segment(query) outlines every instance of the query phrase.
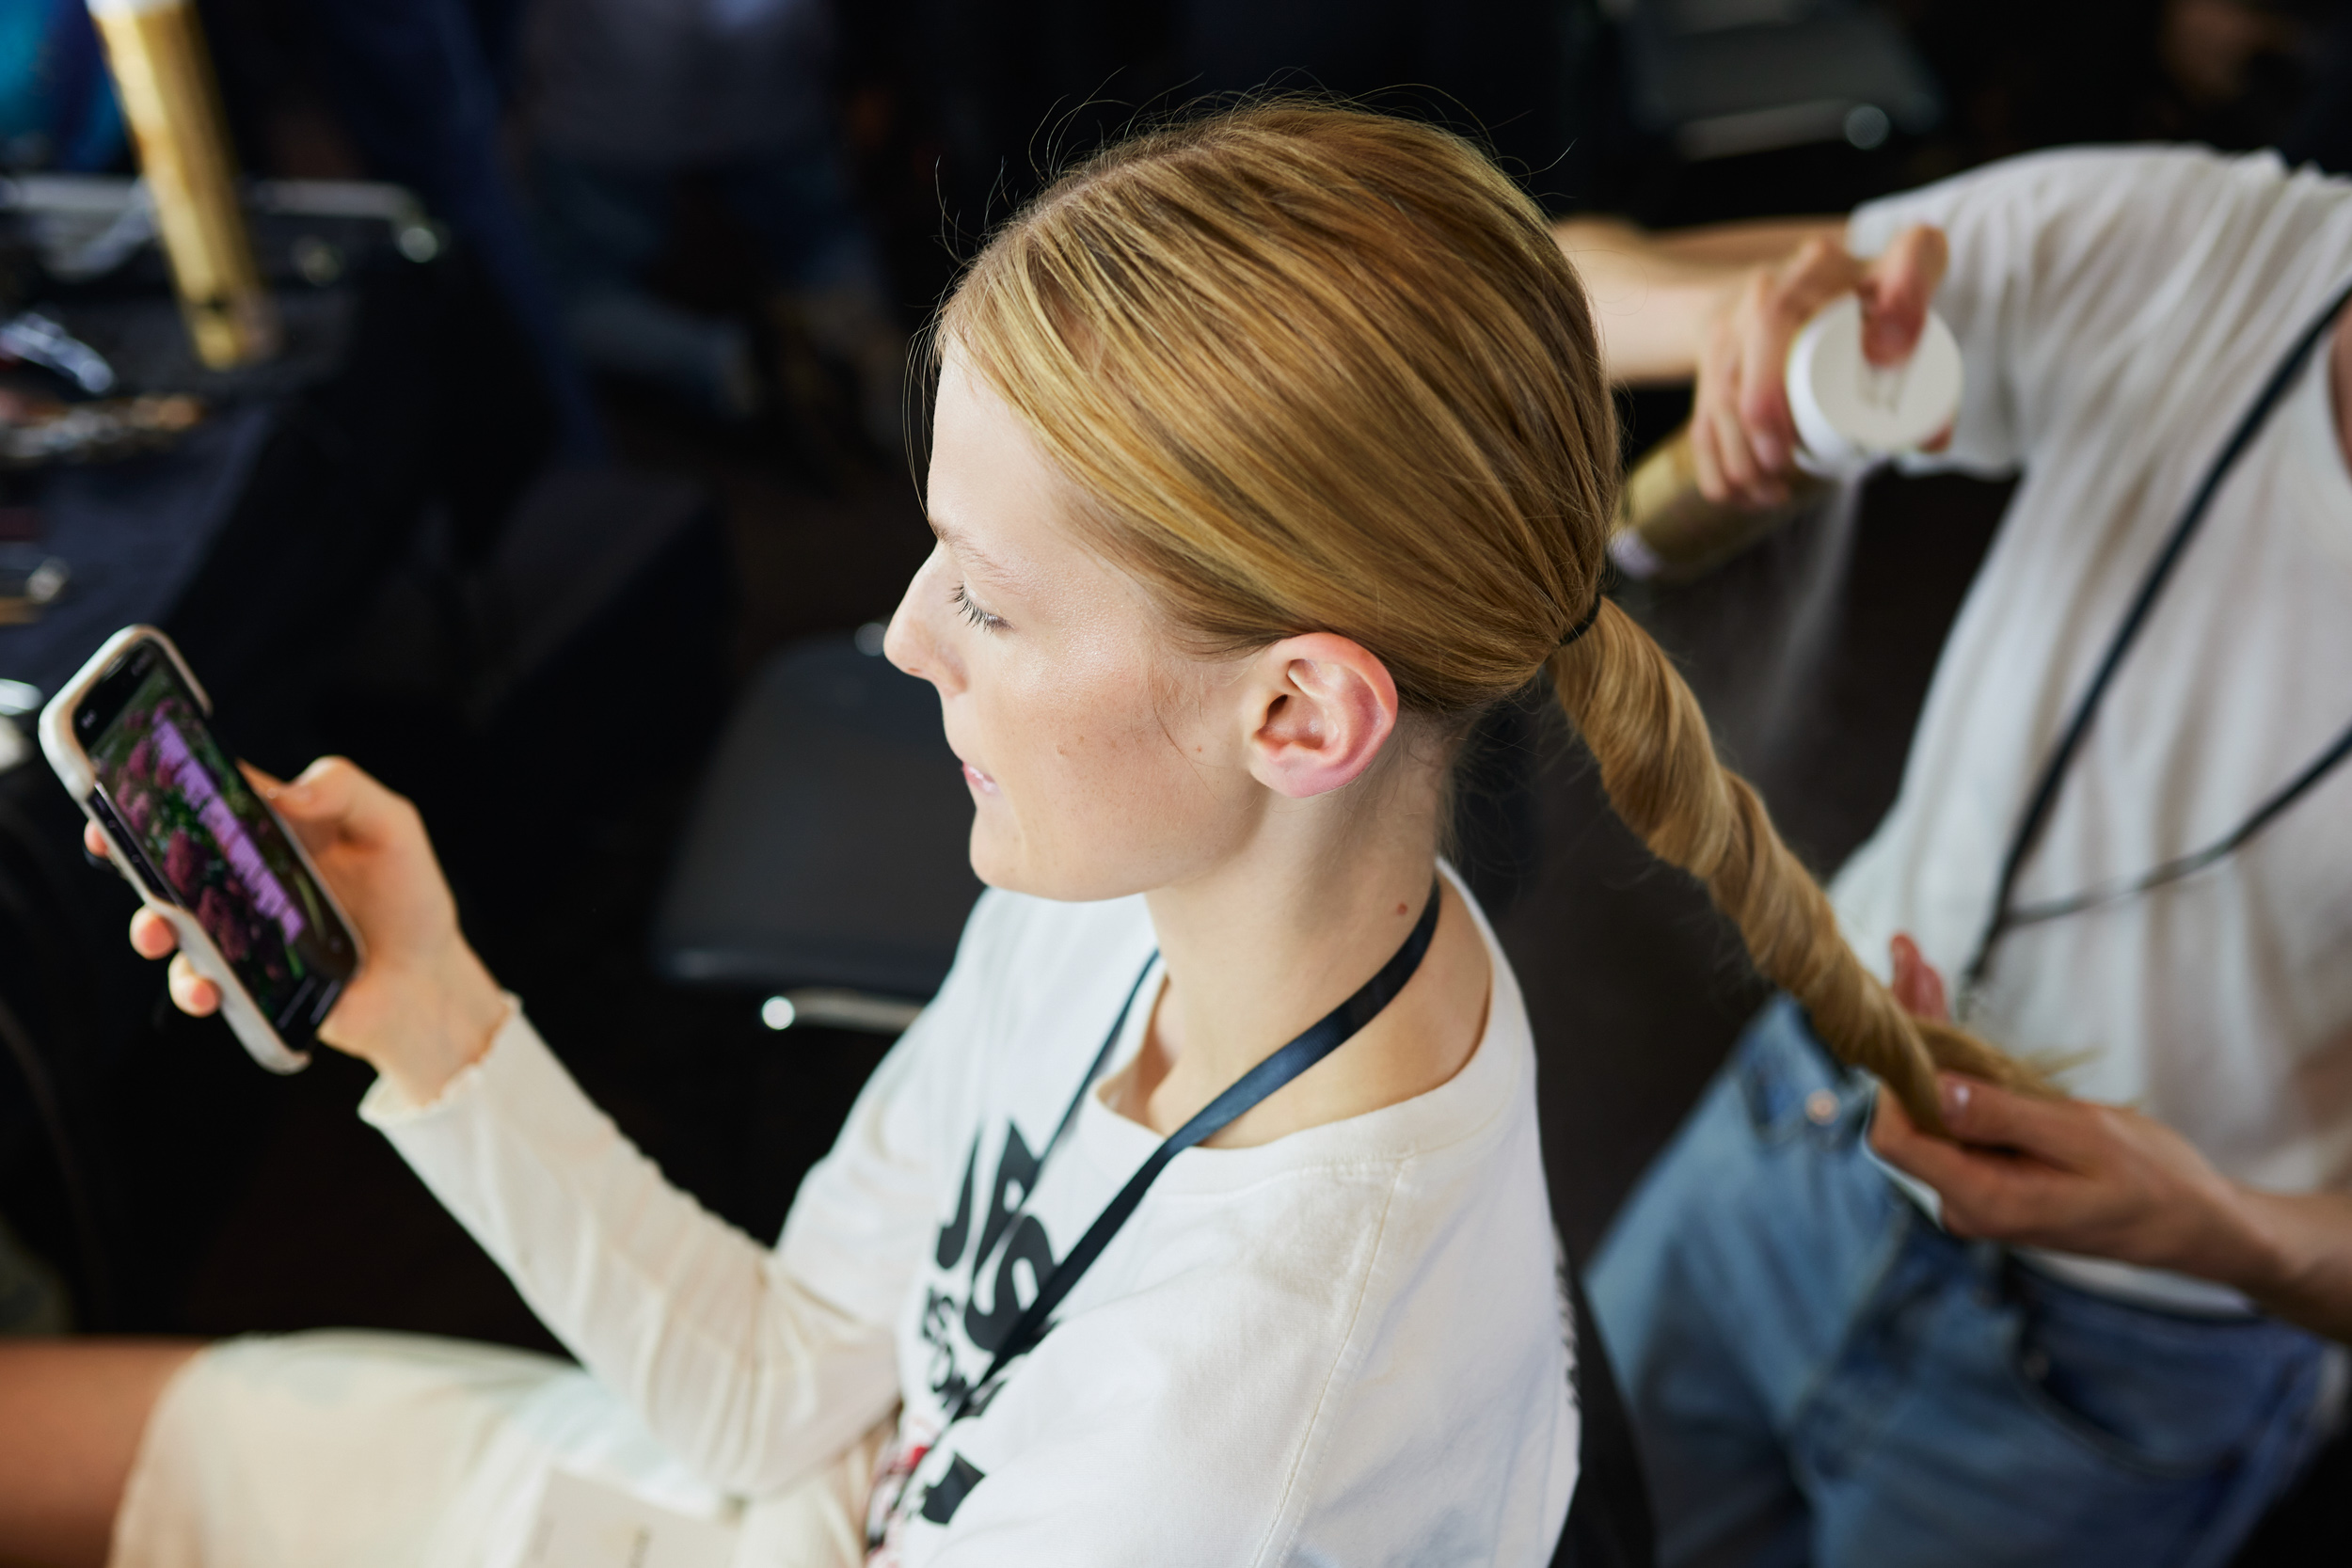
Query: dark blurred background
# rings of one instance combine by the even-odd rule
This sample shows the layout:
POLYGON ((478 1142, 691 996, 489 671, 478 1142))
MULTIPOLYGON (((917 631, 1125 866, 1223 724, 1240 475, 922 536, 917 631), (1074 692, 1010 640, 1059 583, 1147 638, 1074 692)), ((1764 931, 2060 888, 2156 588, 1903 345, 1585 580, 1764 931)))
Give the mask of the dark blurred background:
MULTIPOLYGON (((0 307, 45 309, 144 388, 204 396, 206 421, 168 451, 0 467, 0 548, 71 568, 63 594, 0 629, 4 710, 24 714, 125 620, 167 624, 212 688, 231 743, 279 771, 342 750, 421 801, 477 943, 590 1091, 674 1179, 755 1235, 770 1236, 889 1036, 803 1022, 779 1032, 746 970, 661 962, 655 921, 727 724, 782 650, 839 645, 889 612, 929 543, 907 468, 902 376, 908 341, 988 231, 1061 166, 1131 125, 1238 92, 1323 92, 1438 120, 1483 139, 1549 211, 1620 213, 1655 227, 1832 211, 2027 150, 2081 141, 2191 140, 2352 168, 2352 5, 2318 0, 199 0, 263 267, 282 301, 291 347, 275 366, 224 377, 188 359, 153 245, 117 207, 75 219, 62 177, 134 172, 78 0, 0 0, 0 307)), ((370 1075, 331 1053, 287 1081, 256 1070, 222 1025, 180 1019, 119 937, 131 895, 78 850, 72 805, 37 758, 0 776, 0 1231, 29 1325, 201 1334, 358 1323, 554 1347, 495 1270, 352 1110, 370 1075)), ((1464 796, 1463 859, 1513 950, 1537 1024, 1555 1210, 1572 1251, 1585 1254, 1761 995, 1731 936, 1681 877, 1652 865, 1604 808, 1579 749, 1533 704, 1486 725, 1464 796)), ((1832 873, 1887 806, 1943 632, 1996 524, 2005 486, 1881 476, 1695 586, 1628 596, 1685 663, 1729 748, 1818 871, 1832 873)), ((1629 457, 1680 421, 1677 393, 1624 396, 1629 457)), ((0 365, 0 386, 56 395, 54 376, 0 365)))

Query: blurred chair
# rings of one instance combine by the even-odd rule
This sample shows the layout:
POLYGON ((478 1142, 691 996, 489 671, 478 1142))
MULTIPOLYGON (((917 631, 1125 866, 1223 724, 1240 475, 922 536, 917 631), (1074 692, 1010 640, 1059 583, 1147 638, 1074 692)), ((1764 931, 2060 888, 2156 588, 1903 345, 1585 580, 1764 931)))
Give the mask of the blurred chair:
POLYGON ((979 885, 969 869, 967 842, 972 810, 955 756, 946 746, 933 690, 881 659, 878 626, 858 636, 811 639, 771 657, 736 711, 708 771, 655 920, 653 959, 663 975, 689 983, 768 990, 773 998, 763 1015, 773 1027, 795 1022, 898 1033, 943 982, 979 885))
MULTIPOLYGON (((855 636, 811 639, 771 657, 737 710, 706 777, 657 915, 651 946, 658 970, 679 982, 770 991, 762 1015, 774 1028, 799 1022, 894 1033, 905 1027, 944 979, 979 885, 969 871, 967 842, 972 810, 930 689, 881 659, 882 627, 868 625, 855 636)), ((1596 1325, 1572 1266, 1563 1260, 1564 1283, 1578 1353, 1572 1377, 1580 1409, 1580 1480, 1554 1568, 1647 1568, 1653 1560, 1652 1516, 1633 1437, 1596 1325)), ((1472 835, 1491 842, 1508 812, 1473 825, 1472 835)), ((1510 874, 1510 847, 1493 846, 1485 857, 1510 874)))
POLYGON ((1667 139, 1691 162, 1844 140, 1867 151, 1883 144, 1894 131, 1915 135, 1932 129, 1943 115, 1941 96, 1925 64, 1895 19, 1864 0, 1604 0, 1603 8, 1622 27, 1630 111, 1643 131, 1667 139))

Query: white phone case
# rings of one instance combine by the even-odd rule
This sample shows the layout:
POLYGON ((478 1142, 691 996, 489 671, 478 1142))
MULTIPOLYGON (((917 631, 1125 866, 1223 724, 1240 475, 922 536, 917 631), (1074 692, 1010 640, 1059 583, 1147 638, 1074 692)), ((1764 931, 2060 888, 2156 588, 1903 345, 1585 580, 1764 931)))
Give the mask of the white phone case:
MULTIPOLYGON (((221 1014, 253 1058, 269 1070, 290 1074, 309 1065, 310 1053, 289 1048, 191 911, 157 898, 139 877, 127 851, 90 804, 98 784, 93 764, 75 735, 72 717, 96 685, 124 653, 142 639, 152 641, 165 653, 208 718, 213 710, 210 697, 170 639, 159 628, 135 625, 114 634, 44 706, 39 721, 39 739, 48 762, 88 818, 99 826, 108 844, 109 857, 147 906, 171 924, 181 948, 199 974, 213 981, 221 993, 221 1014)), ((366 957, 357 929, 335 898, 298 839, 280 818, 278 825, 323 897, 352 937, 356 958, 363 964, 366 957)))

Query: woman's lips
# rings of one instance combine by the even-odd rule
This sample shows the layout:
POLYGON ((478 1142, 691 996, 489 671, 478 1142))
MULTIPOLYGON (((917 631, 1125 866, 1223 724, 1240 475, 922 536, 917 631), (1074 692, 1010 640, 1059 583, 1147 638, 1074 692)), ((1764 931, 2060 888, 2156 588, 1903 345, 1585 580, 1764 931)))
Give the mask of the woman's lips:
POLYGON ((968 784, 975 789, 986 794, 995 794, 997 790, 996 783, 992 777, 967 763, 961 763, 961 770, 968 784))

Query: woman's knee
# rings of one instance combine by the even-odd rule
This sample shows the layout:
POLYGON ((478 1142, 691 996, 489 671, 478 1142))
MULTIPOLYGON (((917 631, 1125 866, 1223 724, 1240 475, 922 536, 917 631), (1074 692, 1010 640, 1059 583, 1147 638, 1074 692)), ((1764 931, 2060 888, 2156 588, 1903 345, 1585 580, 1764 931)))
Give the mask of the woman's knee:
POLYGON ((90 1338, 0 1341, 0 1560, 47 1564, 98 1564, 105 1562, 116 1514, 152 1412, 168 1384, 201 1347, 194 1341, 90 1338))

